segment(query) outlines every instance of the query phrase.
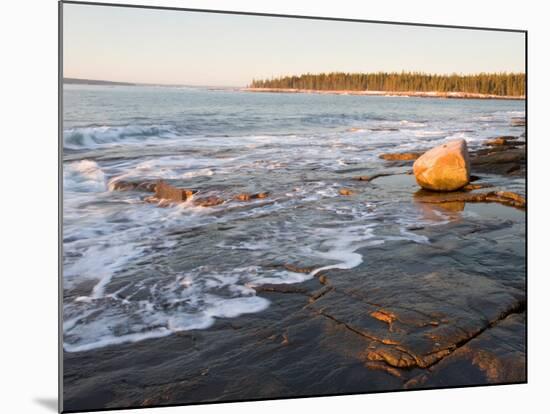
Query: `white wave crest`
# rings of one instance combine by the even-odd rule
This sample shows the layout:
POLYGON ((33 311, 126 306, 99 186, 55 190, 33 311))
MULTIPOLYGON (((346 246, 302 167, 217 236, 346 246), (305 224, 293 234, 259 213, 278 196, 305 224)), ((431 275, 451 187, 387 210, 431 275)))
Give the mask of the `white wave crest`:
POLYGON ((173 127, 165 125, 129 125, 125 126, 108 126, 78 127, 64 130, 64 148, 73 149, 93 148, 111 145, 123 142, 136 142, 140 143, 149 138, 168 138, 177 136, 177 132, 173 127))
POLYGON ((95 161, 86 160, 79 161, 65 164, 63 170, 64 189, 69 191, 84 192, 101 192, 107 190, 106 182, 106 178, 104 173, 95 161))

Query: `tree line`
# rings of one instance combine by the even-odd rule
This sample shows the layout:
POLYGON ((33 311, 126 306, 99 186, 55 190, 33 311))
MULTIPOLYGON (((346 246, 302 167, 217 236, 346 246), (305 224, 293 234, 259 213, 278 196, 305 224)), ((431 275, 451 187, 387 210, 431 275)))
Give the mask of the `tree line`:
POLYGON ((469 75, 453 74, 447 75, 429 74, 418 72, 396 72, 388 73, 384 72, 372 73, 351 73, 333 72, 327 73, 313 74, 309 73, 298 76, 285 76, 268 79, 253 80, 249 87, 256 88, 274 88, 320 90, 384 91, 395 92, 459 92, 488 94, 505 96, 520 96, 525 95, 526 78, 524 73, 482 73, 469 75))

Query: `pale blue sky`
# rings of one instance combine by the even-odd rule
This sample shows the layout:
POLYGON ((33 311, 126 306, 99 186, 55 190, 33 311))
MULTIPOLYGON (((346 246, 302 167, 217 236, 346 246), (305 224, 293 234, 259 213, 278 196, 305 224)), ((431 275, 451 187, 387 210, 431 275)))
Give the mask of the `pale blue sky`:
POLYGON ((518 33, 346 22, 161 10, 64 4, 64 76, 80 78, 135 82, 171 84, 244 86, 254 78, 267 78, 281 75, 337 71, 354 72, 397 71, 420 71, 434 73, 524 72, 524 33, 518 33))

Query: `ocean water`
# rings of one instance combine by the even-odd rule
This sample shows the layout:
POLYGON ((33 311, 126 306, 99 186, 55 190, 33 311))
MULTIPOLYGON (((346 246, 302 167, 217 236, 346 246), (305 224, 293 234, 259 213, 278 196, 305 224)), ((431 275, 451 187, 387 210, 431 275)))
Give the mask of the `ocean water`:
MULTIPOLYGON (((112 345, 165 336, 180 331, 209 328, 218 319, 265 311, 271 303, 253 290, 255 285, 297 283, 313 278, 317 272, 334 268, 353 269, 369 260, 361 252, 398 242, 430 244, 429 238, 411 230, 418 226, 442 226, 454 217, 441 211, 428 211, 411 201, 411 177, 403 176, 369 184, 352 181, 353 176, 385 172, 404 172, 411 167, 392 167, 378 157, 383 152, 420 151, 452 139, 464 138, 472 148, 479 147, 485 139, 501 135, 520 135, 524 129, 510 126, 511 118, 524 116, 524 101, 478 100, 257 93, 199 88, 64 85, 63 165, 64 349, 68 352, 85 351, 112 345), (190 201, 168 209, 143 202, 146 192, 114 191, 112 184, 119 180, 137 181, 161 179, 198 191, 198 195, 217 195, 228 201, 214 207, 197 207, 190 201), (269 191, 269 198, 246 202, 231 200, 237 193, 269 191), (310 274, 286 271, 281 264, 298 264, 315 268, 310 274), (339 195, 339 188, 354 188, 358 193, 350 198, 339 195)), ((514 191, 525 192, 524 178, 509 179, 487 176, 485 180, 514 191)), ((476 215, 476 209, 455 213, 467 219, 476 215)))

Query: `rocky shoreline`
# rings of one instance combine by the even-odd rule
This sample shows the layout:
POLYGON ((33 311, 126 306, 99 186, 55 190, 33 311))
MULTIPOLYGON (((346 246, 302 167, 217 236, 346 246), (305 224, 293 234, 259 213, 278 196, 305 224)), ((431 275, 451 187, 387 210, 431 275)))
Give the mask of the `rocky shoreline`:
POLYGON ((491 99, 514 100, 525 100, 525 96, 509 96, 485 94, 461 92, 430 92, 408 91, 404 92, 396 91, 377 91, 337 90, 322 90, 304 89, 282 88, 243 88, 239 90, 246 92, 265 93, 302 93, 311 94, 334 95, 347 95, 370 96, 389 96, 410 97, 433 98, 464 99, 491 99))
MULTIPOLYGON (((335 269, 318 273, 312 281, 291 285, 263 285, 255 287, 257 293, 271 300, 271 307, 264 312, 216 322, 214 327, 205 330, 182 332, 165 338, 120 345, 90 352, 65 353, 65 409, 104 408, 257 399, 365 392, 432 387, 525 382, 525 303, 524 286, 516 277, 524 268, 499 267, 499 277, 494 277, 483 270, 473 275, 462 269, 462 252, 467 251, 481 264, 495 268, 508 252, 485 248, 486 257, 475 255, 488 241, 478 239, 503 230, 507 224, 481 221, 472 226, 454 222, 434 232, 420 228, 410 230, 429 236, 432 245, 419 247, 402 244, 401 254, 409 269, 406 274, 395 261, 395 253, 376 249, 370 252, 370 264, 349 271, 335 269), (457 264, 452 268, 440 268, 438 256, 447 255, 457 264)), ((315 265, 281 263, 272 265, 298 272, 309 272, 315 265)))
MULTIPOLYGON (((493 174, 518 177, 525 177, 526 171, 526 160, 525 141, 519 141, 519 136, 500 136, 486 141, 485 147, 469 152, 467 179, 453 191, 446 190, 442 192, 420 190, 414 194, 415 199, 428 203, 437 203, 441 204, 459 202, 496 202, 525 209, 526 202, 525 197, 509 191, 477 191, 492 187, 478 178, 475 174, 493 174), (470 181, 477 181, 477 184, 469 184, 470 181)), ((144 198, 144 202, 156 204, 160 207, 169 207, 185 202, 191 202, 194 206, 211 207, 232 201, 243 202, 269 198, 269 190, 256 193, 243 192, 231 195, 210 192, 206 189, 179 188, 162 180, 152 181, 130 181, 118 180, 110 183, 110 189, 114 191, 141 191, 155 194, 144 198)), ((417 161, 424 154, 421 152, 407 152, 403 153, 381 153, 380 158, 388 162, 391 167, 406 167, 417 161)), ((388 172, 381 172, 367 176, 365 175, 353 177, 357 181, 370 182, 378 178, 391 176, 396 174, 388 172)), ((343 196, 349 196, 355 194, 357 190, 349 188, 341 188, 338 193, 343 196)), ((408 171, 404 174, 413 174, 413 171, 408 171)), ((468 152, 467 146, 462 151, 468 152)))
MULTIPOLYGON (((308 281, 292 284, 265 284, 254 286, 256 293, 272 302, 267 310, 230 319, 218 319, 212 328, 179 332, 168 337, 118 345, 87 352, 64 352, 64 397, 66 410, 94 409, 341 394, 407 389, 504 383, 522 383, 526 381, 526 316, 524 225, 525 196, 495 184, 493 177, 523 178, 526 172, 525 142, 514 136, 491 138, 484 147, 469 152, 470 168, 469 183, 455 191, 441 192, 421 190, 414 181, 412 165, 423 153, 394 153, 381 155, 387 169, 367 175, 348 175, 340 180, 339 196, 351 203, 364 192, 375 195, 377 188, 397 188, 412 203, 417 203, 426 215, 445 218, 438 227, 410 225, 406 231, 431 243, 410 243, 397 239, 391 247, 369 246, 358 251, 369 260, 352 269, 331 269, 319 271, 308 281), (456 214, 470 208, 476 215, 462 218, 456 214)), ((109 183, 112 191, 143 191, 142 202, 169 208, 185 202, 204 209, 226 204, 237 207, 250 203, 270 203, 274 195, 265 188, 250 192, 179 186, 165 181, 119 181, 109 183)), ((292 262, 282 257, 266 266, 309 275, 320 264, 292 262)), ((212 232, 222 232, 225 228, 211 228, 212 232)))

